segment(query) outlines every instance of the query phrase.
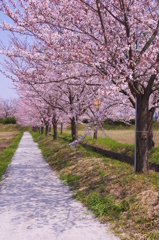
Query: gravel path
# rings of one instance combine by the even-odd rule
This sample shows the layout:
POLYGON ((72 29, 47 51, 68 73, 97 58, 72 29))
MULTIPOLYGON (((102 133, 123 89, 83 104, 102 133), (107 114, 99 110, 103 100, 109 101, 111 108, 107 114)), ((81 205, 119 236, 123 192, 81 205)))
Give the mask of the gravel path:
POLYGON ((0 185, 0 239, 3 240, 109 240, 115 240, 119 239, 110 233, 107 226, 101 224, 96 220, 95 220, 90 212, 77 201, 72 199, 71 194, 68 187, 64 186, 43 158, 37 144, 33 142, 31 135, 29 133, 25 132, 15 154, 14 155, 5 175, 0 185))

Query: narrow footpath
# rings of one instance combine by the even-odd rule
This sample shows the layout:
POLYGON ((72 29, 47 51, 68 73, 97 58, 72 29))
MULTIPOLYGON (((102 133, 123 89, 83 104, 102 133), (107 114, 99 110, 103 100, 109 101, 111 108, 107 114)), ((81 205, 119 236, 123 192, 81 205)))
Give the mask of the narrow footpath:
POLYGON ((36 142, 35 144, 30 134, 25 131, 17 150, 14 155, 5 175, 0 183, 0 240, 120 240, 109 232, 107 225, 103 225, 93 218, 92 214, 79 202, 71 198, 71 193, 68 187, 64 186, 61 180, 59 180, 48 164, 45 162, 36 142))

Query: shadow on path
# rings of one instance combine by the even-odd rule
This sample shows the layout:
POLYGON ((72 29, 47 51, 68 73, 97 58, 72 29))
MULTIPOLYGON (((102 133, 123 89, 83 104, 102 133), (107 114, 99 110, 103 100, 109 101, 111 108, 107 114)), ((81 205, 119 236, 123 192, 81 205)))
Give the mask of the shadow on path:
POLYGON ((37 146, 37 144, 33 142, 31 135, 25 132, 16 152, 13 157, 10 165, 7 170, 5 177, 0 185, 0 220, 1 224, 0 237, 1 240, 55 240, 53 239, 62 240, 68 240, 72 239, 79 240, 108 240, 119 239, 108 232, 107 231, 107 226, 101 224, 93 218, 91 213, 77 201, 71 198, 71 193, 68 187, 64 186, 43 158, 40 151, 37 146))

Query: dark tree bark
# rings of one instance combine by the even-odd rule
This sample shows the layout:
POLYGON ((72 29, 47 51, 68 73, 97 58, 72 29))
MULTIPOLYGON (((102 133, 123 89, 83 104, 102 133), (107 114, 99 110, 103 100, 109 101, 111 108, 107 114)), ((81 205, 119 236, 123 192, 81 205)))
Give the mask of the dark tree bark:
POLYGON ((94 129, 94 139, 97 139, 97 130, 95 126, 94 129))
POLYGON ((151 74, 150 78, 146 87, 142 86, 138 81, 133 82, 131 81, 128 82, 129 87, 133 96, 137 98, 137 145, 136 166, 136 172, 148 172, 149 168, 148 155, 149 146, 148 148, 148 140, 150 136, 151 142, 150 144, 152 147, 153 143, 152 142, 153 138, 152 127, 152 123, 151 119, 153 118, 153 109, 152 112, 148 110, 149 104, 149 100, 150 96, 153 92, 153 85, 156 78, 156 74, 151 74))
POLYGON ((46 136, 48 136, 48 127, 49 127, 47 122, 46 125, 46 136))
MULTIPOLYGON (((78 140, 78 117, 76 114, 76 116, 71 118, 71 129, 72 141, 78 140)), ((70 111, 72 112, 73 109, 71 105, 72 105, 74 100, 74 99, 71 89, 70 91, 69 98, 70 106, 71 106, 70 111)))
POLYGON ((77 140, 78 140, 78 120, 77 116, 75 121, 75 117, 74 117, 72 118, 71 119, 71 127, 72 141, 77 140))
POLYGON ((45 127, 41 126, 41 134, 45 133, 44 132, 44 128, 45 127))
POLYGON ((58 121, 56 117, 56 113, 55 112, 52 119, 53 129, 53 139, 57 139, 57 123, 58 121))
POLYGON ((33 126, 32 129, 33 130, 31 131, 38 132, 38 126, 33 126))
POLYGON ((137 101, 137 141, 137 156, 136 171, 139 172, 147 172, 148 170, 148 105, 149 97, 146 95, 142 95, 142 94, 138 96, 137 101))
POLYGON ((151 108, 148 112, 148 150, 150 150, 154 148, 155 144, 153 138, 153 126, 152 128, 153 121, 153 117, 155 110, 155 108, 151 108))
POLYGON ((54 122, 53 127, 54 132, 53 135, 53 139, 57 139, 57 122, 58 121, 54 122))
POLYGON ((61 134, 63 134, 63 123, 61 121, 61 134))

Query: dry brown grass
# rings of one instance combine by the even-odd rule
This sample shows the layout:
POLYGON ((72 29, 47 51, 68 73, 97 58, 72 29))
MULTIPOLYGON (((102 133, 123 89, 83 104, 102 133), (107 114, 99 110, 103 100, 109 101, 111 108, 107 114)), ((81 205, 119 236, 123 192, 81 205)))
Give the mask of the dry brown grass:
MULTIPOLYGON (((121 143, 134 144, 135 140, 135 131, 133 130, 106 130, 107 136, 108 137, 109 137, 121 143)), ((154 130, 154 136, 155 146, 158 147, 159 147, 159 132, 158 130, 154 130)), ((99 132, 98 130, 98 137, 103 138, 105 137, 104 132, 100 130, 99 132)), ((83 130, 79 130, 78 133, 79 135, 83 135, 84 133, 84 131, 83 130)), ((64 132, 70 134, 70 130, 66 130, 65 128, 64 132)), ((92 135, 93 137, 93 131, 91 131, 92 135)))
POLYGON ((153 133, 154 137, 155 145, 157 147, 159 147, 159 131, 157 130, 156 129, 153 133))
POLYGON ((14 138, 15 136, 19 134, 19 131, 15 131, 17 132, 0 132, 0 141, 4 139, 8 139, 6 140, 14 138))
MULTIPOLYGON (((108 130, 107 132, 109 137, 121 143, 134 144, 135 140, 135 131, 131 130, 108 130)), ((154 131, 154 136, 155 146, 158 147, 159 147, 159 131, 155 130, 154 131)))
POLYGON ((134 144, 135 138, 135 131, 131 130, 108 130, 107 132, 109 137, 121 143, 134 144))
POLYGON ((1 152, 10 145, 12 139, 19 134, 18 130, 17 132, 0 132, 0 152, 1 152))
POLYGON ((0 152, 4 150, 5 148, 9 146, 11 142, 9 141, 0 141, 0 152))

